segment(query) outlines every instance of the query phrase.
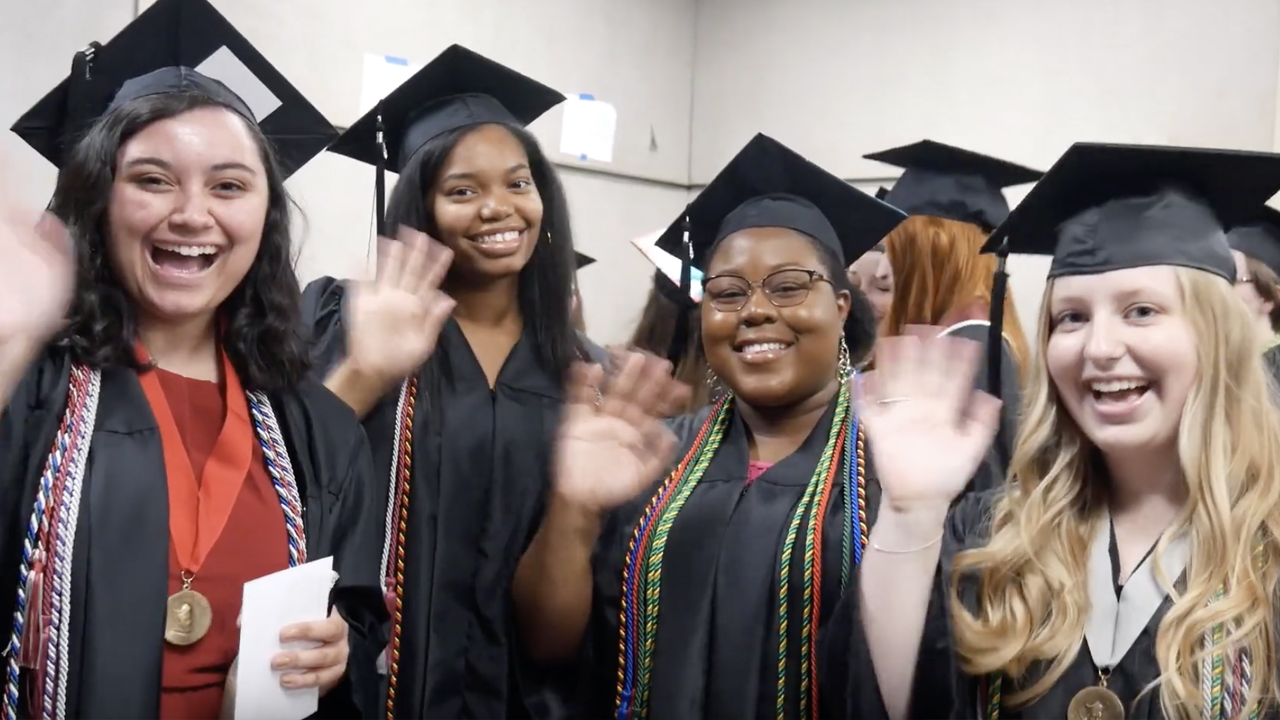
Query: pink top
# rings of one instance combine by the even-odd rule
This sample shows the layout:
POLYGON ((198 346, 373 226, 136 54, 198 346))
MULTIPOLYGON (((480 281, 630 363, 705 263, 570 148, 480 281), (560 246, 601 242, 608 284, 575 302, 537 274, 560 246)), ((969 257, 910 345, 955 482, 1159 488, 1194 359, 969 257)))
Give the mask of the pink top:
POLYGON ((771 467, 772 463, 756 461, 749 461, 746 481, 746 485, 748 486, 771 467))

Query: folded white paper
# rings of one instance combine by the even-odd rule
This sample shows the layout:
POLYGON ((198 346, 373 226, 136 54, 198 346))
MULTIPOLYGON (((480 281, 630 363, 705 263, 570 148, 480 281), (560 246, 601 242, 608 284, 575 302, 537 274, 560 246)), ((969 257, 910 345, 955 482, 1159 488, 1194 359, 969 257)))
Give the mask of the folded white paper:
POLYGON ((281 686, 280 679, 284 671, 272 670, 271 661, 280 652, 308 649, 317 646, 313 641, 281 643, 279 635, 285 627, 295 623, 321 621, 327 617, 328 600, 333 581, 333 557, 327 557, 250 581, 244 585, 238 664, 235 676, 235 720, 299 720, 317 712, 319 695, 317 688, 287 689, 281 686))

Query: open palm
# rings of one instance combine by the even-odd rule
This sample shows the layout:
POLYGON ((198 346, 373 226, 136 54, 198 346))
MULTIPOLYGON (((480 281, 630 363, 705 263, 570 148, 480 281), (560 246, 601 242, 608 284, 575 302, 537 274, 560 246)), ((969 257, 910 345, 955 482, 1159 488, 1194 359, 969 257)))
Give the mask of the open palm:
POLYGON ((914 505, 948 503, 961 492, 980 465, 999 425, 1000 400, 972 388, 972 380, 982 353, 980 344, 964 338, 900 336, 881 339, 876 350, 876 370, 864 379, 859 404, 885 500, 901 510, 914 505))
POLYGON ((689 389, 671 378, 669 362, 639 353, 629 352, 615 355, 617 370, 603 391, 597 391, 605 376, 600 366, 574 365, 568 398, 555 449, 554 475, 556 492, 577 505, 600 511, 611 509, 633 498, 650 485, 670 465, 677 440, 661 421, 665 413, 686 398, 689 389))
POLYGON ((348 358, 366 373, 393 381, 407 376, 428 359, 434 350, 442 327, 456 303, 439 289, 452 259, 452 251, 422 233, 401 227, 396 240, 380 239, 376 279, 353 284, 347 296, 344 312, 348 338, 348 358))
POLYGON ((43 217, 11 208, 0 207, 0 347, 16 342, 31 344, 41 344, 56 332, 63 323, 75 287, 75 262, 73 250, 65 227, 48 212, 43 217))

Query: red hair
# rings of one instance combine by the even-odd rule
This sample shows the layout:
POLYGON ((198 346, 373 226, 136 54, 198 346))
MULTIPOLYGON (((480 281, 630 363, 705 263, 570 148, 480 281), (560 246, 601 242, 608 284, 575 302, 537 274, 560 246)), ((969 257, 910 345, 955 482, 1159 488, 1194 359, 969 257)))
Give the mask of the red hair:
MULTIPOLYGON (((980 253, 986 237, 978 225, 929 216, 910 216, 885 238, 886 254, 892 268, 894 283, 892 302, 883 322, 882 336, 901 335, 907 325, 949 326, 967 320, 987 320, 997 262, 994 255, 980 253)), ((1025 376, 1029 359, 1029 347, 1010 294, 1006 294, 1004 305, 1003 333, 1010 346, 1021 375, 1025 376)))

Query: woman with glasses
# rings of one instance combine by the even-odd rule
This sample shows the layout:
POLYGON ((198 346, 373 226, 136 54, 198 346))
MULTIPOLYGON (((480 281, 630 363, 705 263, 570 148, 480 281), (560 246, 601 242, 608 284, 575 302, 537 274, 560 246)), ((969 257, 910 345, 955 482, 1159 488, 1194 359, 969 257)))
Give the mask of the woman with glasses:
POLYGON ((677 253, 686 227, 694 264, 706 271, 700 312, 703 348, 717 388, 712 406, 669 422, 679 441, 673 467, 646 487, 624 487, 609 474, 575 485, 559 474, 546 519, 522 561, 514 588, 525 644, 540 659, 564 661, 585 647, 582 716, 747 718, 809 715, 817 709, 813 642, 862 553, 868 518, 879 494, 866 457, 861 425, 851 406, 849 374, 859 359, 848 348, 865 348, 875 329, 868 302, 854 304, 845 266, 893 228, 903 216, 764 136, 757 136, 703 191, 658 244, 677 253))

